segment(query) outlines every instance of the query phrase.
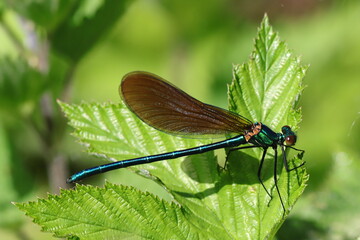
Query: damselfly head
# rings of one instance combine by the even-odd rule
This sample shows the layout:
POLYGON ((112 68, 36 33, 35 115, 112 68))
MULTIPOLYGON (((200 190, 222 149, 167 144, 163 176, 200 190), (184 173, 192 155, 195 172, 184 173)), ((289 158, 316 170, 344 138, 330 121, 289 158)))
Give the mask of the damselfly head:
POLYGON ((283 126, 281 130, 284 136, 284 140, 286 144, 286 145, 290 146, 295 145, 297 138, 296 134, 293 132, 289 126, 285 125, 286 126, 283 126))

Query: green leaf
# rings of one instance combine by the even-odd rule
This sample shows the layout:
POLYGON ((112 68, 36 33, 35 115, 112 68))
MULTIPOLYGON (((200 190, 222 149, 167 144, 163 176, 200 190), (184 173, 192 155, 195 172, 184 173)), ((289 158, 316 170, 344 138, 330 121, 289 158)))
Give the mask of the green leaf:
POLYGON ((78 185, 76 191, 70 190, 62 190, 60 196, 54 195, 49 195, 47 199, 41 199, 35 202, 24 204, 17 203, 16 206, 30 216, 34 218, 34 222, 42 225, 42 231, 54 232, 56 237, 62 237, 77 236, 81 239, 120 239, 124 238, 171 239, 187 239, 188 237, 202 239, 207 238, 206 234, 203 234, 201 230, 190 224, 183 213, 183 209, 178 205, 164 201, 149 193, 142 193, 132 187, 120 186, 106 183, 104 188, 78 185), (189 232, 194 233, 192 237, 189 232))
POLYGON ((49 36, 50 44, 61 56, 64 56, 76 62, 82 57, 117 23, 117 19, 121 17, 127 6, 131 0, 126 0, 118 1, 114 0, 92 1, 46 0, 28 0, 26 1, 20 0, 5 1, 6 6, 12 9, 35 24, 38 29, 47 31, 49 36))
MULTIPOLYGON (((15 199, 19 199, 19 193, 13 183, 14 180, 13 177, 14 158, 12 157, 10 145, 8 137, 1 121, 0 122, 0 189, 2 193, 2 197, 0 199, 0 211, 2 216, 0 220, 0 227, 2 228, 11 227, 15 224, 19 224, 19 220, 16 216, 17 212, 15 212, 13 207, 9 203, 15 199)), ((17 174, 15 174, 14 178, 20 176, 17 174)))
POLYGON ((255 49, 251 56, 247 64, 237 65, 234 66, 234 75, 235 79, 229 88, 230 99, 229 100, 230 110, 234 111, 246 116, 255 121, 260 121, 265 123, 270 127, 274 129, 279 129, 284 125, 291 125, 296 129, 302 117, 299 109, 294 108, 298 99, 299 95, 302 90, 301 83, 307 68, 301 65, 299 58, 295 57, 287 47, 285 42, 281 41, 276 33, 269 24, 267 16, 265 16, 258 33, 258 37, 255 41, 255 49))
POLYGON ((5 4, 10 8, 17 12, 22 16, 32 21, 37 25, 42 27, 48 30, 55 28, 57 24, 66 18, 69 13, 70 9, 76 4, 76 2, 65 0, 60 1, 58 0, 25 0, 27 1, 19 0, 5 0, 5 4))
POLYGON ((116 23, 118 18, 121 17, 130 1, 131 0, 124 0, 120 1, 112 0, 105 0, 96 10, 94 14, 85 16, 83 19, 79 20, 79 14, 75 14, 80 10, 82 10, 82 4, 77 4, 68 15, 67 19, 60 24, 50 35, 52 45, 60 54, 65 56, 76 62, 88 52, 116 23))
MULTIPOLYGON (((284 42, 279 39, 278 35, 269 24, 267 16, 265 16, 260 28, 258 32, 258 36, 255 41, 255 49, 252 53, 248 63, 234 66, 234 80, 229 87, 229 109, 256 121, 260 121, 275 130, 280 130, 283 125, 290 125, 293 129, 297 129, 301 119, 301 110, 296 108, 296 104, 302 89, 301 83, 305 73, 306 67, 300 65, 300 60, 293 55, 284 42)), ((253 197, 252 201, 254 204, 253 214, 257 216, 249 225, 245 224, 246 228, 253 228, 254 232, 258 232, 257 237, 261 239, 268 238, 272 238, 285 219, 282 215, 281 204, 277 194, 274 188, 273 172, 274 156, 270 149, 265 160, 265 165, 263 169, 263 176, 267 189, 271 189, 273 198, 268 206, 266 201, 269 201, 260 184, 256 184, 256 190, 259 194, 253 197)), ((308 176, 303 168, 296 173, 283 171, 278 176, 278 184, 285 207, 290 211, 298 198, 304 190, 308 176)), ((254 165, 246 171, 255 174, 258 167, 256 160, 261 158, 262 153, 262 149, 251 149, 237 153, 237 155, 229 157, 229 168, 234 167, 234 171, 243 171, 249 163, 240 163, 239 159, 251 158, 254 165)), ((256 181, 258 180, 254 176, 245 178, 244 182, 256 181)), ((295 165, 299 165, 302 162, 294 158, 295 165)), ((278 159, 282 159, 281 154, 278 159)), ((243 217, 245 222, 246 217, 243 217)))
MULTIPOLYGON (((172 204, 159 200, 147 193, 142 193, 131 188, 119 187, 107 184, 105 189, 78 186, 76 190, 65 191, 56 199, 59 204, 55 207, 49 202, 53 197, 33 203, 20 205, 22 209, 47 231, 55 232, 59 236, 77 235, 92 239, 93 231, 101 233, 95 236, 104 239, 125 236, 113 229, 128 229, 127 236, 155 239, 272 239, 298 198, 304 190, 308 176, 303 167, 289 173, 283 170, 280 160, 277 174, 279 190, 287 210, 284 214, 279 198, 274 187, 273 171, 274 163, 274 152, 269 149, 262 172, 262 178, 267 189, 274 198, 268 196, 257 178, 261 149, 245 149, 228 154, 228 169, 221 169, 213 152, 133 167, 164 186, 177 204, 172 204), (74 205, 82 211, 71 211, 72 215, 71 221, 66 221, 68 217, 57 217, 61 212, 74 205), (104 222, 95 224, 94 229, 85 223, 91 222, 96 218, 104 222), (52 215, 50 220, 44 219, 53 208, 61 209, 52 215), (69 195, 73 196, 77 203, 67 200, 69 195), (112 206, 108 206, 108 198, 110 202, 117 200, 112 206), (127 199, 127 204, 122 203, 122 199, 127 199), (48 228, 49 220, 53 226, 48 228)), ((270 127, 277 130, 286 123, 296 129, 301 117, 300 111, 294 107, 302 89, 301 83, 305 70, 273 31, 265 17, 259 30, 259 34, 255 42, 255 48, 248 63, 234 67, 234 79, 229 88, 230 101, 230 109, 256 121, 262 121, 270 127)), ((74 134, 87 148, 90 153, 102 156, 112 161, 116 161, 192 147, 210 143, 210 140, 188 139, 172 136, 158 131, 144 124, 121 103, 90 104, 72 105, 59 102, 71 125, 75 129, 74 134)), ((297 157, 290 161, 290 165, 302 163, 297 157)))
POLYGON ((26 62, 22 60, 14 61, 8 58, 0 59, 0 107, 9 111, 15 113, 19 111, 22 113, 27 114, 31 112, 35 106, 41 95, 45 89, 45 77, 39 72, 35 69, 30 66, 26 62))

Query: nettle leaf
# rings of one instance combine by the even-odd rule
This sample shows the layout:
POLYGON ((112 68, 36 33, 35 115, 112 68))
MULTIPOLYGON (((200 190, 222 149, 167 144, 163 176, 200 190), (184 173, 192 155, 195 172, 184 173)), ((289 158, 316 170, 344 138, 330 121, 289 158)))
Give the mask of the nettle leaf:
MULTIPOLYGON (((302 89, 301 83, 307 67, 301 65, 299 58, 294 57, 284 42, 279 39, 278 35, 269 24, 267 16, 265 16, 255 41, 255 49, 252 53, 249 61, 245 64, 234 66, 234 80, 229 87, 229 109, 253 120, 261 122, 279 133, 282 126, 288 125, 296 130, 301 120, 301 110, 295 107, 302 89)), ((247 149, 229 157, 229 169, 233 167, 242 172, 246 165, 253 164, 247 171, 255 176, 243 177, 245 182, 256 181, 249 187, 254 188, 258 195, 254 195, 252 200, 253 206, 253 214, 258 217, 250 223, 246 223, 248 213, 242 217, 244 225, 238 227, 250 228, 255 233, 257 232, 256 238, 262 239, 275 236, 274 235, 285 219, 282 215, 282 207, 274 186, 273 174, 274 164, 274 154, 271 148, 268 152, 262 172, 262 178, 266 180, 264 185, 270 190, 273 197, 271 201, 264 191, 263 187, 259 184, 256 175, 258 164, 257 159, 261 159, 262 149, 247 149), (243 162, 247 158, 252 158, 254 161, 243 162)), ((300 169, 287 173, 279 163, 278 169, 282 169, 281 173, 278 173, 278 185, 286 208, 290 210, 304 190, 308 176, 304 169, 300 169)), ((293 159, 295 165, 301 164, 300 159, 293 159)), ((277 158, 282 162, 282 154, 277 158)))
POLYGON ((104 188, 78 185, 77 190, 62 190, 60 196, 54 195, 49 195, 47 199, 43 199, 25 204, 16 204, 18 208, 26 212, 27 215, 35 217, 34 221, 42 226, 44 231, 53 232, 56 237, 69 237, 74 233, 81 239, 111 239, 134 238, 134 237, 152 239, 187 239, 190 231, 198 238, 205 239, 206 235, 201 234, 201 229, 197 229, 188 222, 180 206, 164 201, 149 193, 142 193, 132 187, 122 186, 106 183, 104 188))
POLYGON ((296 128, 300 121, 300 110, 293 108, 302 89, 301 82, 304 76, 307 67, 301 66, 299 58, 294 57, 286 46, 285 42, 281 41, 278 36, 269 25, 266 16, 260 28, 258 37, 255 41, 255 46, 256 50, 251 54, 250 59, 247 64, 237 65, 234 66, 234 76, 236 80, 229 86, 229 100, 230 110, 243 114, 256 121, 267 122, 271 128, 278 129, 285 124, 289 125, 292 124, 296 128))
MULTIPOLYGON (((229 153, 227 157, 228 165, 225 170, 218 166, 218 159, 212 152, 132 167, 136 170, 144 170, 156 181, 165 187, 177 204, 162 201, 148 193, 144 193, 131 188, 106 184, 105 188, 86 187, 78 185, 76 190, 63 191, 60 196, 51 196, 47 199, 18 206, 46 231, 54 232, 58 236, 78 236, 85 239, 102 239, 127 237, 157 239, 272 239, 298 198, 304 190, 308 176, 303 167, 289 173, 282 169, 282 161, 279 161, 277 175, 279 188, 287 211, 283 211, 279 198, 274 187, 274 154, 271 148, 268 152, 261 176, 268 190, 273 197, 269 197, 259 182, 257 175, 262 149, 244 149, 229 153), (50 215, 54 199, 56 199, 56 212, 50 215), (68 210, 73 215, 70 219, 61 213, 68 210)), ((255 48, 248 63, 235 66, 233 83, 229 86, 230 109, 254 121, 260 121, 278 131, 281 126, 287 124, 296 129, 301 117, 300 111, 294 107, 302 89, 301 83, 305 70, 273 31, 265 15, 255 42, 255 48)), ((208 144, 212 140, 191 139, 176 137, 160 132, 144 124, 121 103, 89 104, 71 105, 59 102, 71 125, 75 129, 74 134, 87 148, 90 153, 100 155, 112 161, 116 161, 208 144)), ((290 165, 302 163, 297 157, 290 161, 290 165)))

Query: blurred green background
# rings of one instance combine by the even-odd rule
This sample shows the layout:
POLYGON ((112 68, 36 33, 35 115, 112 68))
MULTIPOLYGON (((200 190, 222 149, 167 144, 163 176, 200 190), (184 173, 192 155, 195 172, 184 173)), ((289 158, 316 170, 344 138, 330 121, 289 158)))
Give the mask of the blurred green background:
MULTIPOLYGON (((10 203, 34 200, 45 197, 47 193, 58 193, 60 188, 69 188, 64 181, 71 173, 84 168, 104 163, 102 159, 89 156, 71 135, 65 120, 56 103, 56 98, 70 103, 119 101, 117 89, 123 75, 132 70, 143 70, 155 73, 167 79, 196 98, 227 109, 227 86, 232 78, 232 65, 245 62, 253 49, 253 41, 263 15, 267 13, 274 28, 306 65, 310 65, 305 80, 305 88, 299 103, 303 113, 303 121, 299 130, 297 147, 306 150, 305 158, 310 176, 308 187, 278 234, 278 239, 360 239, 360 157, 360 1, 352 0, 242 0, 209 0, 205 2, 190 1, 138 0, 117 1, 103 0, 82 1, 48 0, 4 0, 0 4, 0 239, 52 239, 51 234, 43 232, 10 203)), ((156 185, 136 175, 125 169, 109 173, 83 182, 102 186, 105 178, 118 184, 130 184, 166 197, 165 193, 156 185)))

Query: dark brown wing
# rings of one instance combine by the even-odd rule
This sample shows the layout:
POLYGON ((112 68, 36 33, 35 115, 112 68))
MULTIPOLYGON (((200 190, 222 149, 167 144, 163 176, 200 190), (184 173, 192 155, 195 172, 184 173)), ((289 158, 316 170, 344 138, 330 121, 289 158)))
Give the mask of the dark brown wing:
POLYGON ((251 128, 252 122, 241 116, 226 110, 210 105, 202 103, 166 81, 160 77, 150 73, 144 72, 131 72, 124 76, 119 89, 120 95, 128 107, 133 112, 143 121, 149 125, 157 129, 171 134, 186 135, 209 134, 242 133, 246 130, 251 128))

